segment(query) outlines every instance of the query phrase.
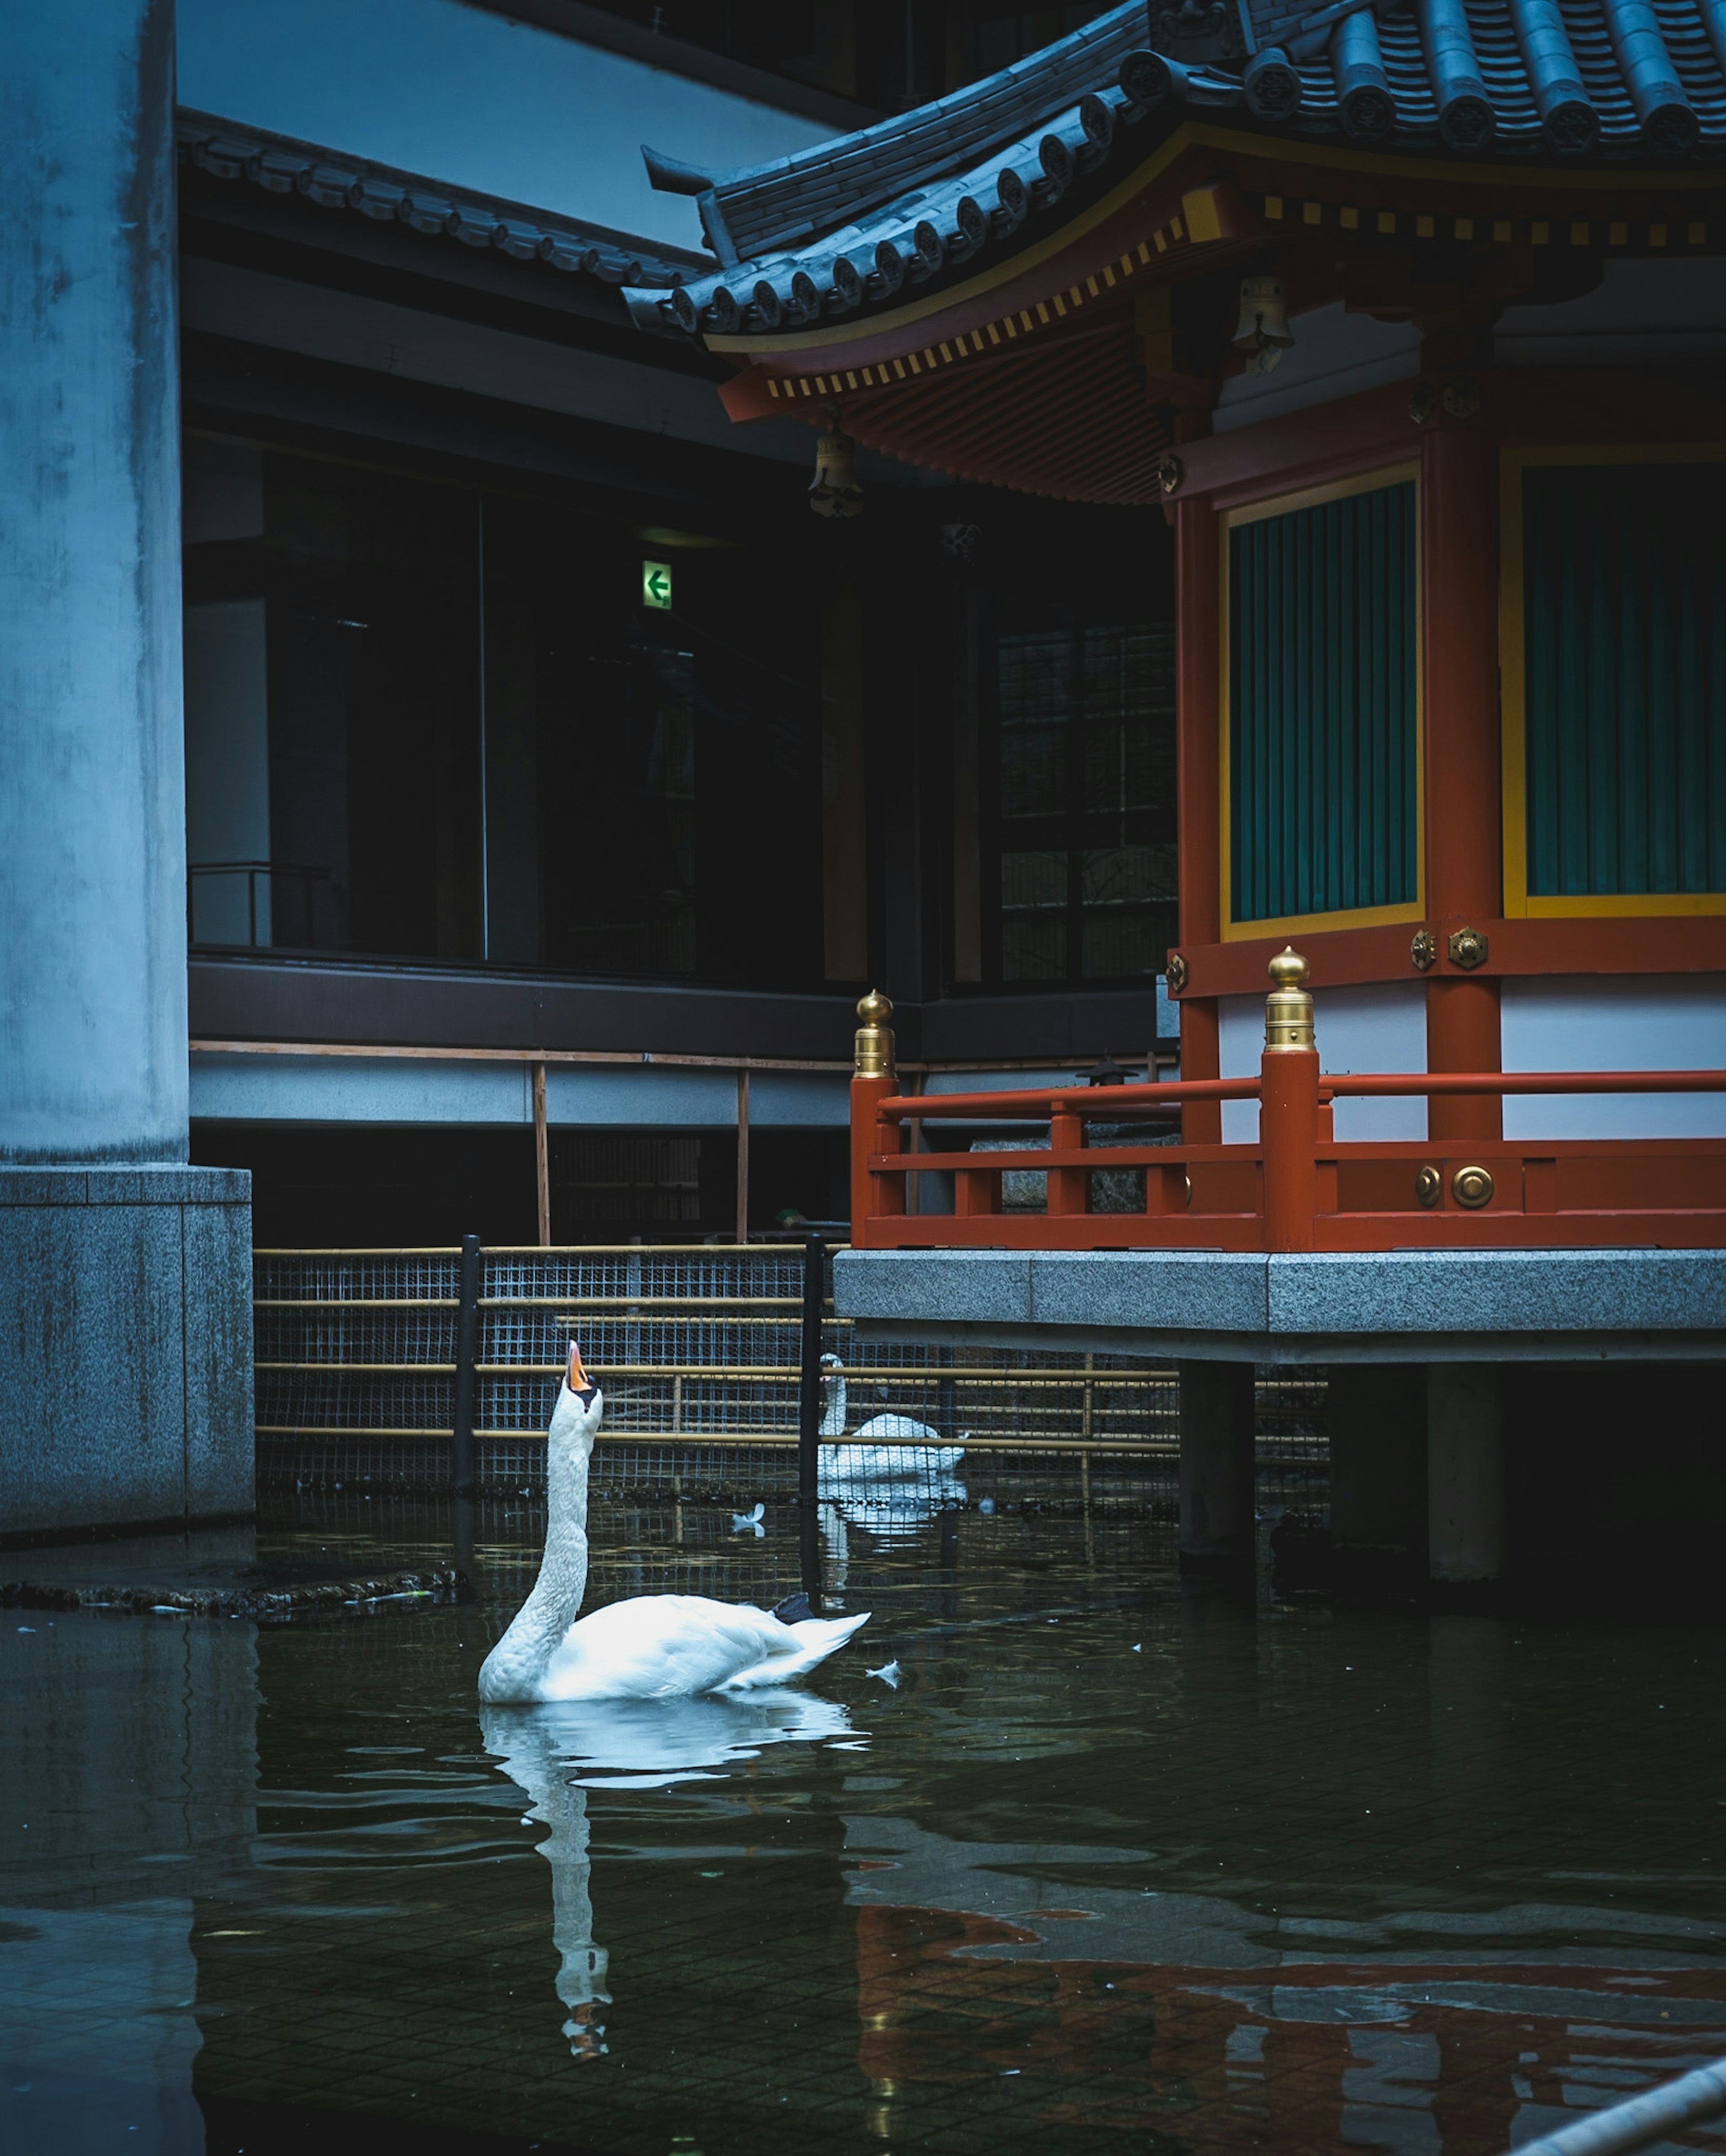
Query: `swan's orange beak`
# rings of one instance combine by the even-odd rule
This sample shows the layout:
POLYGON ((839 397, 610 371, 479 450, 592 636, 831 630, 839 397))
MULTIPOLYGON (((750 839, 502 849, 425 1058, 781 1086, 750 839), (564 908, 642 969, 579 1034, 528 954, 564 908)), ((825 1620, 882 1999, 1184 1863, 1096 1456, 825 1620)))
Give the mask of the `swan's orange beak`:
POLYGON ((598 1388, 585 1371, 576 1341, 572 1337, 569 1345, 566 1383, 572 1392, 590 1397, 598 1388))

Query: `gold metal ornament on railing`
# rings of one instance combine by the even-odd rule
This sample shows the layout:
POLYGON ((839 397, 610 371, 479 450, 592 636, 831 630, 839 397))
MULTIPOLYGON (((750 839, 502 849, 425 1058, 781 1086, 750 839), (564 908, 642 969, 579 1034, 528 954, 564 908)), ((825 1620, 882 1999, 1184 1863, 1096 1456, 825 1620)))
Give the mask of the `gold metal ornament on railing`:
POLYGON ((1313 998, 1305 987, 1308 974, 1307 962, 1290 946, 1269 961, 1267 970, 1275 986, 1266 998, 1265 1046, 1266 1053, 1312 1051, 1316 1046, 1313 998))
POLYGON ((861 1022, 855 1035, 855 1075, 860 1078, 896 1078, 895 1035, 889 1024, 893 1007, 889 998, 878 991, 872 990, 856 1004, 856 1014, 861 1022))
POLYGON ((1483 1166, 1471 1164, 1458 1168, 1452 1176, 1451 1187, 1452 1197, 1458 1206, 1471 1211, 1482 1209, 1490 1204, 1494 1194, 1494 1179, 1490 1171, 1483 1166))

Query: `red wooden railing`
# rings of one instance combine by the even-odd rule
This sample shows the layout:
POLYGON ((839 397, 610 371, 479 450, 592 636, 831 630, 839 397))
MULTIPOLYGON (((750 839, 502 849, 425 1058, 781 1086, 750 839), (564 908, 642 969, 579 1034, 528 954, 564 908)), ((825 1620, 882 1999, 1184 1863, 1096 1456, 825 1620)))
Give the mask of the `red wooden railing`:
POLYGON ((858 1249, 1200 1249, 1249 1252, 1356 1252, 1417 1248, 1726 1247, 1726 1138, 1600 1140, 1467 1139, 1338 1143, 1332 1132, 1332 1102, 1347 1097, 1726 1092, 1726 1070, 1321 1075, 1302 961, 1284 955, 1259 1076, 1045 1091, 912 1096, 899 1094, 885 1023, 865 1024, 851 1091, 852 1245, 858 1249), (1087 1146, 1088 1122, 1172 1124, 1184 1101, 1257 1101, 1260 1132, 1253 1143, 1087 1146), (983 1153, 907 1150, 908 1126, 945 1120, 1048 1122, 1049 1147, 983 1153), (1144 1172, 1142 1210, 1092 1211, 1091 1174, 1102 1169, 1144 1172), (1046 1173, 1045 1211, 1003 1213, 1001 1177, 1015 1168, 1046 1173), (936 1175, 953 1176, 952 1211, 927 1210, 936 1175))

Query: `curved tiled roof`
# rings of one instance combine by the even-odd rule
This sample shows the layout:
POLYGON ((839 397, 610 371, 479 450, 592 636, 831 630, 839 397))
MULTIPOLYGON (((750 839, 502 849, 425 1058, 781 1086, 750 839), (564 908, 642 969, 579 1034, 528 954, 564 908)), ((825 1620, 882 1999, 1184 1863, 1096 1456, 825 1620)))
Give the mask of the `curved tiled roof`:
POLYGON ((246 181, 271 192, 301 195, 314 203, 481 249, 494 249, 518 261, 539 261, 559 270, 587 274, 605 283, 665 292, 699 268, 699 258, 645 245, 629 236, 372 162, 347 157, 323 148, 182 108, 177 116, 177 135, 182 156, 216 177, 246 181))
POLYGON ((936 103, 757 168, 726 173, 698 171, 646 151, 655 185, 695 195, 718 267, 666 290, 634 286, 624 295, 641 326, 660 331, 769 334, 891 304, 907 287, 935 284, 984 253, 1013 254, 1121 179, 1187 113, 1221 115, 1267 140, 1328 138, 1390 153, 1456 154, 1475 164, 1523 161, 1683 168, 1726 156, 1726 0, 1158 0, 1117 8, 1031 58, 936 103))

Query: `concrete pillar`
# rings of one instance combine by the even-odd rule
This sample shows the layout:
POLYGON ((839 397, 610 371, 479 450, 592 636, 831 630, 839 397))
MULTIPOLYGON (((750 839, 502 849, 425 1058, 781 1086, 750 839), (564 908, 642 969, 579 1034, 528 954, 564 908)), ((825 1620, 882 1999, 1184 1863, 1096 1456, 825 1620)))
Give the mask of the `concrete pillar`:
POLYGON ((1182 1564, 1250 1566, 1254 1555, 1256 1403, 1252 1364, 1185 1361, 1178 1366, 1179 1392, 1179 1553, 1182 1564))
POLYGON ((8 209, 0 248, 0 1333, 13 1342, 0 1407, 0 1481, 32 1495, 0 1517, 0 1533, 243 1510, 251 1506, 246 1176, 187 1168, 185 883, 173 156, 173 0, 85 0, 78 8, 0 8, 0 166, 8 209))
POLYGON ((1507 1545, 1501 1378, 1497 1365, 1435 1363, 1427 1370, 1427 1475, 1429 1576, 1434 1583, 1461 1586, 1482 1585, 1499 1580, 1506 1570, 1507 1545))
POLYGON ((1427 1562, 1426 1370, 1421 1365, 1341 1363, 1331 1366, 1328 1382, 1329 1502, 1333 1568, 1338 1586, 1369 1593, 1417 1587, 1425 1576, 1427 1562))

